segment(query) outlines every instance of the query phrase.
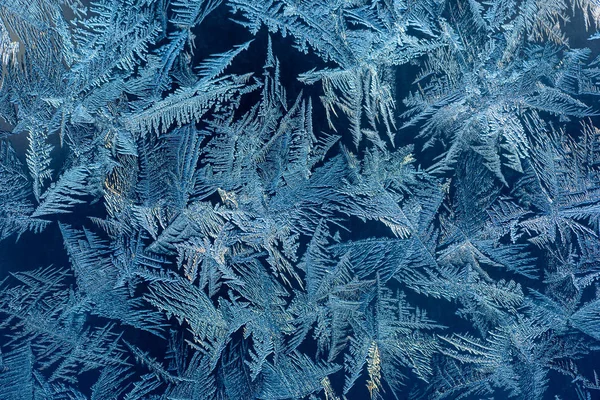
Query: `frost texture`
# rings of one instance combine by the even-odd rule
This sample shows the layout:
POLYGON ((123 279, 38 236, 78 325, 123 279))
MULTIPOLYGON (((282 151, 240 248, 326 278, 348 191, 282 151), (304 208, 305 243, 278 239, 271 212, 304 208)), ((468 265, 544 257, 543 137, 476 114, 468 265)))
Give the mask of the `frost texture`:
POLYGON ((600 5, 587 0, 353 0, 98 0, 7 0, 0 3, 0 263, 0 399, 523 399, 592 399, 600 396, 597 359, 600 351, 600 132, 598 125, 600 5), (34 266, 13 247, 44 256, 34 266))

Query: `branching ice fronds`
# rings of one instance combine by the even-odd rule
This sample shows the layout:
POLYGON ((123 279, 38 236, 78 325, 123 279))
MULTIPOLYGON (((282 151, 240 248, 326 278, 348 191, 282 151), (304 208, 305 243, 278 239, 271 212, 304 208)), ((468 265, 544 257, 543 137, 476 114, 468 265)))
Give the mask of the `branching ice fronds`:
POLYGON ((341 367, 335 364, 319 363, 314 362, 307 356, 297 352, 282 357, 277 365, 268 364, 264 374, 264 380, 258 393, 258 398, 273 400, 277 399, 298 398, 306 397, 311 394, 320 392, 323 388, 321 383, 324 378, 338 371, 341 367))
POLYGON ((33 180, 33 192, 39 203, 43 189, 44 182, 52 177, 52 171, 49 167, 51 162, 50 153, 53 148, 47 141, 47 135, 42 131, 38 130, 30 131, 28 136, 29 142, 29 146, 26 159, 30 174, 33 180))
POLYGON ((36 217, 54 214, 67 213, 72 212, 72 209, 75 205, 85 203, 82 198, 88 194, 88 184, 87 180, 91 171, 88 166, 77 166, 71 168, 62 174, 57 182, 53 183, 40 197, 40 204, 31 216, 36 217))
POLYGON ((151 107, 141 112, 128 116, 123 123, 134 132, 143 135, 150 133, 165 133, 174 123, 178 126, 199 121, 206 112, 215 105, 235 100, 235 96, 254 90, 255 86, 246 84, 252 75, 248 74, 243 76, 223 77, 212 80, 200 80, 195 86, 178 89, 175 93, 156 103, 151 107))
POLYGON ((111 252, 107 244, 100 240, 98 236, 86 230, 80 232, 60 223, 61 231, 66 249, 71 261, 77 284, 77 291, 82 296, 82 300, 89 302, 93 313, 114 320, 118 320, 125 324, 150 332, 161 337, 164 321, 158 313, 145 309, 141 299, 132 298, 126 288, 118 286, 118 271, 110 260, 109 256, 111 252))
POLYGON ((243 44, 235 46, 233 49, 221 54, 214 55, 200 64, 197 69, 198 73, 202 80, 209 81, 213 80, 222 74, 225 70, 240 53, 247 50, 252 42, 252 40, 243 44))
POLYGON ((13 350, 0 355, 1 360, 0 365, 0 397, 7 400, 31 399, 34 392, 34 382, 33 370, 34 358, 29 343, 26 343, 13 350))
POLYGON ((49 223, 49 221, 38 219, 34 219, 30 217, 34 207, 29 198, 31 194, 30 182, 23 166, 17 157, 17 154, 8 141, 2 140, 0 143, 0 239, 3 239, 16 233, 18 238, 22 233, 28 230, 38 233, 42 231, 49 223))
POLYGON ((157 41, 161 28, 160 24, 154 20, 152 13, 147 10, 126 10, 124 4, 122 9, 116 4, 102 0, 94 3, 91 9, 95 16, 80 21, 80 29, 76 29, 75 41, 79 48, 81 55, 69 72, 69 80, 74 89, 84 92, 99 87, 121 75, 115 73, 118 69, 130 75, 136 66, 145 61, 148 53, 149 47, 157 41), (118 10, 114 10, 115 5, 118 10))
POLYGON ((0 397, 92 399, 281 399, 358 397, 411 399, 546 398, 560 385, 562 397, 585 397, 600 386, 593 372, 578 372, 596 357, 600 315, 598 306, 600 211, 600 141, 595 119, 600 69, 578 34, 599 23, 597 6, 588 1, 436 0, 97 0, 86 10, 78 0, 5 0, 0 6, 0 49, 5 48, 0 98, 0 240, 29 231, 23 241, 24 255, 0 257, 1 267, 56 254, 56 267, 32 270, 24 263, 0 284, 0 397), (46 237, 34 235, 56 220, 65 248, 27 254, 46 237), (233 18, 254 37, 232 38, 242 45, 217 50, 228 22, 222 18, 233 18), (589 117, 581 132, 573 131, 571 122, 589 117), (254 56, 267 53, 262 72, 254 56), (404 128, 397 135, 398 111, 404 128), (569 30, 582 21, 576 36, 569 30))
POLYGON ((143 298, 155 308, 166 313, 168 318, 175 316, 181 325, 186 324, 194 337, 194 345, 206 351, 213 363, 218 359, 222 350, 220 346, 227 342, 227 323, 220 310, 216 309, 208 297, 201 291, 185 280, 171 282, 154 282, 150 284, 149 293, 143 298))
POLYGON ((205 19, 207 15, 219 6, 222 2, 222 0, 178 0, 171 2, 172 12, 173 16, 168 21, 184 29, 189 29, 201 23, 205 19))
POLYGON ((354 145, 358 148, 365 130, 370 129, 377 132, 379 123, 384 125, 389 141, 394 144, 395 118, 394 114, 395 106, 391 85, 383 79, 384 72, 378 70, 374 67, 361 66, 352 69, 340 70, 331 70, 311 71, 299 75, 298 79, 302 82, 309 84, 322 80, 324 93, 321 99, 325 109, 330 129, 336 130, 332 115, 337 116, 336 108, 346 114, 349 120, 354 145), (368 128, 362 125, 363 118, 369 122, 368 128))
MULTIPOLYGON (((544 134, 543 130, 532 126, 528 120, 539 119, 543 113, 552 113, 564 119, 571 117, 581 118, 596 113, 591 107, 578 98, 583 92, 591 93, 596 90, 588 77, 593 71, 582 68, 581 62, 583 55, 576 56, 577 52, 561 53, 558 48, 548 44, 538 46, 521 42, 521 38, 511 37, 506 41, 487 35, 472 23, 473 13, 466 7, 449 6, 453 17, 451 21, 458 33, 458 40, 466 47, 444 48, 429 52, 429 58, 416 82, 418 89, 404 101, 409 109, 404 115, 410 118, 404 128, 417 124, 422 127, 420 135, 426 139, 425 148, 443 144, 444 152, 438 156, 430 171, 437 173, 449 173, 465 150, 472 149, 483 156, 489 169, 506 184, 502 165, 522 172, 521 161, 531 157, 530 150, 534 140, 544 134), (507 52, 518 51, 518 56, 507 56, 507 52), (480 39, 464 39, 470 34, 480 39), (581 71, 575 78, 573 70, 581 71)), ((496 4, 488 9, 488 19, 493 12, 509 13, 501 19, 510 18, 513 11, 508 5, 496 4)), ((518 17, 537 19, 541 24, 545 16, 536 14, 537 7, 553 7, 546 2, 542 5, 534 1, 526 3, 533 8, 531 17, 518 17)), ((502 29, 512 30, 512 34, 519 36, 517 25, 504 25, 502 29)))
POLYGON ((340 65, 346 66, 351 65, 354 61, 352 52, 348 44, 341 39, 339 32, 343 27, 338 15, 331 12, 331 4, 313 1, 300 4, 270 0, 262 2, 253 2, 233 0, 228 2, 234 13, 240 11, 248 21, 239 21, 239 23, 247 27, 253 34, 257 33, 262 24, 266 25, 272 33, 280 31, 284 37, 289 34, 296 38, 298 48, 304 52, 308 52, 308 46, 318 51, 324 59, 334 61, 340 65), (328 26, 334 27, 333 31, 325 28, 328 26))
POLYGON ((596 300, 584 305, 575 312, 570 318, 570 322, 574 328, 581 331, 597 340, 600 340, 600 300, 596 300))
POLYGON ((82 305, 77 303, 65 284, 66 273, 52 268, 48 268, 30 272, 15 273, 13 277, 19 281, 20 285, 3 290, 0 296, 1 313, 6 316, 0 327, 5 328, 10 324, 13 328, 9 345, 31 341, 33 352, 40 370, 51 369, 50 381, 61 381, 71 383, 77 382, 76 373, 96 370, 104 367, 118 365, 127 365, 119 342, 121 337, 113 331, 113 324, 90 328, 84 326, 85 315, 82 311, 82 305))
POLYGON ((596 238, 598 234, 599 205, 597 199, 598 186, 597 165, 595 161, 597 146, 598 131, 584 128, 584 134, 579 143, 566 137, 563 132, 554 132, 551 143, 541 143, 534 148, 536 157, 532 165, 517 185, 524 188, 536 188, 537 195, 528 200, 542 212, 523 218, 519 225, 524 232, 531 236, 530 241, 538 246, 558 242, 569 242, 575 237, 577 243, 583 243, 590 238, 596 238))

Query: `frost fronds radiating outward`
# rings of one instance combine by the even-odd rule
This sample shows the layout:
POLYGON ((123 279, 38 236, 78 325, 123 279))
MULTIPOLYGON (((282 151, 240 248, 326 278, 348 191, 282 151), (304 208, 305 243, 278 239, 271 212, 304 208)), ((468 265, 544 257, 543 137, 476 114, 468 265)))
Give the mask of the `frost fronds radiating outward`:
POLYGON ((600 131, 598 125, 600 7, 594 1, 540 0, 351 0, 103 0, 93 1, 5 0, 0 5, 0 399, 484 399, 592 399, 599 396, 600 282, 600 131))

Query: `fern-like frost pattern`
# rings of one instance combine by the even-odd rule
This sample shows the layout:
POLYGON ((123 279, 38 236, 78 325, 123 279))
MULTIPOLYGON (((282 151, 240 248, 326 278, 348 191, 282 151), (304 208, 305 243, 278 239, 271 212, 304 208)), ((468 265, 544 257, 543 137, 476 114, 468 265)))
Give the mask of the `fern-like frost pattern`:
POLYGON ((592 0, 3 0, 0 9, 0 399, 126 399, 313 400, 390 399, 600 399, 600 127, 600 4, 592 0))

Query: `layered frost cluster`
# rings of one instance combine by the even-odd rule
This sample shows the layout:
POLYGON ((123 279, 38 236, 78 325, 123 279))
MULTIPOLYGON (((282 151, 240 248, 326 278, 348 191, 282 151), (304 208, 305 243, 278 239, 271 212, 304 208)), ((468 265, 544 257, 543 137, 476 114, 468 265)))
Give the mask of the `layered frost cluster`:
POLYGON ((524 399, 600 399, 600 195, 600 4, 594 0, 57 0, 0 0, 0 399, 190 400, 309 399, 524 399))

